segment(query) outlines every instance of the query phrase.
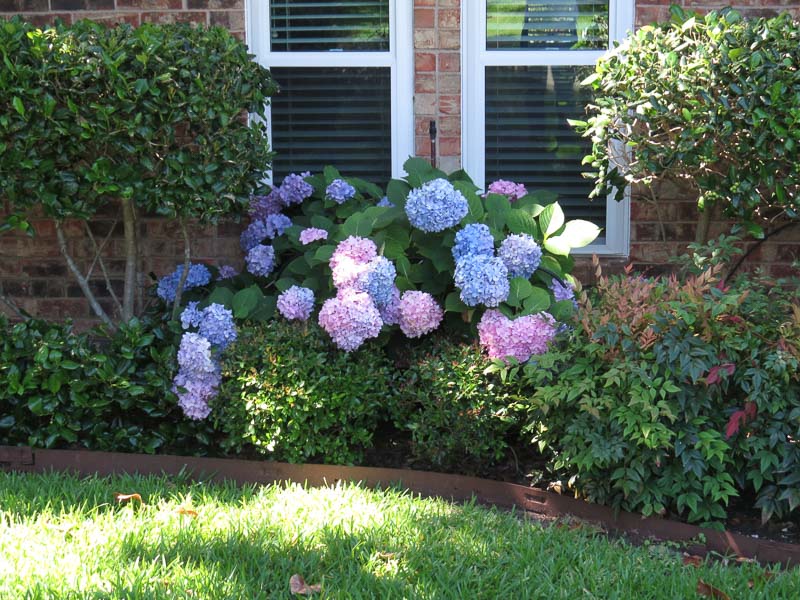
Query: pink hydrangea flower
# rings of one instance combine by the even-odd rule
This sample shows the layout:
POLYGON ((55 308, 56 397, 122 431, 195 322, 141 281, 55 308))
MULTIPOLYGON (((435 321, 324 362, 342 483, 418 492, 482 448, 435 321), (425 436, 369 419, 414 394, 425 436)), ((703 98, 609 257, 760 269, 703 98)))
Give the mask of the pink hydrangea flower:
POLYGON ((328 233, 326 230, 318 228, 307 228, 300 232, 299 240, 303 245, 307 245, 315 241, 324 240, 328 239, 328 233))
POLYGON ((509 319, 499 311, 493 309, 485 312, 478 325, 478 332, 481 345, 486 349, 490 358, 506 360, 511 356, 520 362, 527 362, 532 355, 541 354, 547 351, 548 344, 556 334, 556 323, 552 316, 544 312, 534 315, 527 315, 513 320, 509 319))
POLYGON ((349 352, 357 349, 368 339, 378 336, 383 324, 379 311, 368 294, 347 288, 340 291, 336 297, 326 300, 319 314, 319 323, 325 331, 329 334, 336 345, 343 350, 349 352))
POLYGON ((504 195, 508 197, 510 201, 514 201, 518 200, 527 194, 527 190, 524 184, 517 184, 513 182, 501 179, 493 182, 488 186, 487 193, 491 193, 504 195))
POLYGON ((399 306, 399 325, 404 334, 410 338, 416 338, 435 330, 442 321, 444 312, 430 293, 418 291, 406 291, 401 298, 399 306))
POLYGON ((329 264, 332 272, 333 282, 337 288, 352 286, 356 282, 360 275, 366 271, 371 260, 377 257, 377 247, 370 239, 354 236, 350 236, 338 244, 330 260, 329 264))

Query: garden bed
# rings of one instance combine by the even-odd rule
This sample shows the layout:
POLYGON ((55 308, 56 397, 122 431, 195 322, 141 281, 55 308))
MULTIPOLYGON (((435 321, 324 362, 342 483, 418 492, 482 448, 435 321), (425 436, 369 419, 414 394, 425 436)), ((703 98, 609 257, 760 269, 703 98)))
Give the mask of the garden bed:
POLYGON ((480 503, 509 509, 514 508, 540 517, 555 518, 571 516, 593 523, 609 533, 624 536, 632 541, 658 540, 680 543, 692 554, 716 553, 766 563, 778 563, 787 567, 800 565, 800 545, 755 538, 729 531, 716 531, 666 519, 650 518, 584 502, 543 490, 509 483, 471 477, 414 470, 306 464, 298 465, 277 462, 159 455, 145 455, 68 450, 44 450, 21 447, 0 446, 0 469, 27 472, 68 471, 83 475, 142 474, 186 474, 214 481, 234 481, 239 484, 250 483, 300 482, 312 486, 322 486, 342 481, 363 483, 371 487, 400 484, 407 489, 427 497, 440 497, 460 501, 476 498, 480 503))

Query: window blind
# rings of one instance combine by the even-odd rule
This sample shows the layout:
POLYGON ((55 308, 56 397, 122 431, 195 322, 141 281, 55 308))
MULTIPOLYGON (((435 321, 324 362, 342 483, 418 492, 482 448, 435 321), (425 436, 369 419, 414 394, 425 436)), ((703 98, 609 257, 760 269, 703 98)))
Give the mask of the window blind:
POLYGON ((389 0, 272 0, 271 5, 271 47, 274 52, 305 51, 389 51, 389 0))
POLYGON ((273 179, 278 182, 289 173, 306 171, 319 172, 327 164, 334 165, 345 175, 360 177, 384 185, 391 177, 392 166, 391 155, 391 73, 388 67, 361 67, 315 68, 272 68, 271 73, 280 86, 280 92, 272 98, 271 107, 272 146, 277 154, 273 162, 273 179))
POLYGON ((547 2, 532 2, 520 0, 487 0, 487 49, 529 50, 546 49, 604 49, 608 47, 609 41, 608 19, 609 11, 608 0, 551 0, 547 2))
POLYGON ((515 66, 511 67, 487 66, 486 72, 485 119, 486 126, 485 137, 486 182, 503 179, 525 184, 529 191, 544 189, 558 193, 558 201, 569 218, 588 219, 604 229, 606 225, 606 199, 587 200, 593 183, 580 175, 585 169, 581 162, 590 149, 590 143, 576 133, 567 122, 567 118, 580 119, 585 117, 585 105, 592 99, 589 91, 578 86, 578 82, 594 70, 592 66, 515 66))

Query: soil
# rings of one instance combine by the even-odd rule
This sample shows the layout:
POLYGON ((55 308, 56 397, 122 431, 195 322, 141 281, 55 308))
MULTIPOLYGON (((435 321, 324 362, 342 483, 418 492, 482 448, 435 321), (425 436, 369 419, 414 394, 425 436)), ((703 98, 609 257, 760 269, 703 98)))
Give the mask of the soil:
MULTIPOLYGON (((388 426, 378 431, 373 440, 374 446, 367 451, 360 466, 434 471, 479 477, 556 491, 558 484, 548 477, 545 459, 529 446, 512 448, 503 461, 488 467, 477 466, 453 469, 427 463, 414 457, 410 436, 388 426)), ((744 497, 732 502, 728 510, 729 517, 725 526, 727 530, 751 537, 787 543, 800 544, 800 517, 785 521, 773 521, 762 525, 760 512, 752 508, 756 499, 744 497)), ((680 520, 679 516, 670 514, 667 518, 680 520)))

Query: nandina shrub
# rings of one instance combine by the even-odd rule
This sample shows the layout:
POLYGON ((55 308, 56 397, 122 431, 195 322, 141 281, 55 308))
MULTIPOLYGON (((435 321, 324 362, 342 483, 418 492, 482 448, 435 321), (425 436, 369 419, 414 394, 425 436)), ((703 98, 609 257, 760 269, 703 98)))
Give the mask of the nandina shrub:
POLYGON ((239 337, 222 362, 223 383, 218 396, 212 403, 212 419, 226 436, 221 445, 227 450, 254 451, 274 459, 298 463, 316 461, 341 464, 355 463, 361 459, 364 449, 369 447, 379 422, 388 416, 394 395, 393 370, 382 350, 371 344, 357 352, 348 354, 337 350, 317 325, 274 320, 242 329, 239 337))
POLYGON ((547 454, 553 474, 579 494, 597 502, 648 514, 674 513, 696 522, 717 522, 725 518, 728 502, 735 496, 753 497, 764 518, 785 517, 800 507, 800 297, 796 288, 758 276, 743 276, 732 282, 718 280, 718 266, 683 279, 634 276, 600 277, 594 295, 581 297, 579 316, 565 342, 525 366, 512 368, 507 374, 518 387, 518 407, 527 414, 525 426, 535 444, 547 454))
POLYGON ((398 373, 398 400, 394 420, 399 430, 407 430, 411 437, 413 458, 420 464, 432 468, 466 472, 485 473, 509 451, 509 438, 515 425, 514 417, 509 410, 509 391, 501 386, 498 376, 484 373, 490 363, 476 343, 439 335, 425 340, 405 352, 402 361, 405 365, 398 373))

